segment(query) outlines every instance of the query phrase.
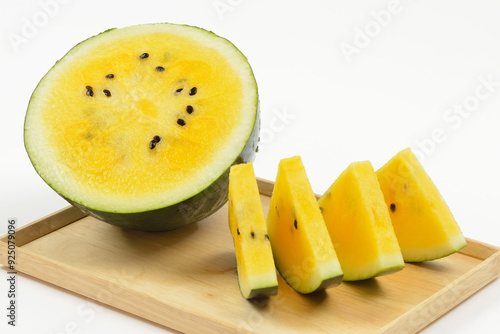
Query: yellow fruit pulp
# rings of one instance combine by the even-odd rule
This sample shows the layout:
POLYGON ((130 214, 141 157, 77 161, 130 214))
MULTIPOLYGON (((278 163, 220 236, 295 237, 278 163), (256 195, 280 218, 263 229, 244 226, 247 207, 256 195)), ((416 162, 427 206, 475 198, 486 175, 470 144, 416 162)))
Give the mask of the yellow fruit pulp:
POLYGON ((275 266, 263 211, 252 163, 231 166, 229 178, 229 226, 234 242, 238 273, 239 284, 242 295, 246 298, 268 296, 276 294, 278 286, 275 266))
POLYGON ((446 256, 457 251, 466 246, 464 237, 448 206, 442 197, 437 188, 411 150, 407 148, 396 155, 385 165, 377 171, 377 176, 384 195, 386 204, 389 209, 395 232, 399 242, 404 259, 409 262, 430 260, 446 256))
POLYGON ((344 274, 344 280, 348 281, 366 279, 382 274, 390 273, 403 268, 404 263, 385 202, 373 168, 369 161, 352 163, 337 179, 319 200, 319 204, 332 241, 344 274))
POLYGON ((342 272, 334 249, 331 242, 316 199, 308 179, 300 157, 293 157, 280 161, 267 219, 268 231, 276 265, 282 277, 297 291, 303 293, 309 293, 318 289, 339 284, 341 280, 342 272))
POLYGON ((50 184, 65 195, 91 207, 108 211, 112 208, 124 212, 166 206, 173 199, 188 198, 213 182, 236 158, 243 148, 256 114, 248 111, 249 105, 256 105, 256 90, 248 64, 241 65, 242 54, 235 55, 233 46, 223 39, 213 40, 210 33, 173 25, 146 25, 136 30, 125 28, 104 33, 85 42, 86 48, 72 50, 73 54, 62 59, 44 80, 45 84, 37 90, 30 107, 38 112, 31 112, 27 124, 30 136, 38 136, 33 151, 43 151, 49 160, 58 162, 52 166, 40 168, 52 180, 65 179, 61 184, 50 184), (156 135, 161 139, 150 148, 156 135), (118 201, 124 198, 132 199, 128 202, 118 201), (62 189, 66 184, 71 184, 71 188, 62 189), (232 148, 228 143, 237 143, 232 148))

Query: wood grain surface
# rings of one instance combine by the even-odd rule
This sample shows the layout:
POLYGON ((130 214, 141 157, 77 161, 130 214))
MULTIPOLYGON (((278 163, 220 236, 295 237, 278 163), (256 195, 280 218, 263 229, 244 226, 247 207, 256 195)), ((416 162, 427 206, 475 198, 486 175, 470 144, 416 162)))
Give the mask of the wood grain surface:
MULTIPOLYGON (((446 258, 419 264, 407 264, 403 270, 393 274, 359 282, 344 282, 339 286, 309 295, 297 294, 279 276, 279 291, 277 296, 262 300, 248 301, 241 296, 238 288, 233 243, 227 224, 227 206, 202 222, 169 232, 153 233, 124 230, 83 215, 77 209, 70 207, 16 230, 18 260, 16 270, 168 327, 188 333, 416 333, 500 275, 500 248, 468 239, 468 247, 446 258)), ((273 183, 259 179, 262 203, 267 214, 273 183)), ((7 262, 6 235, 0 239, 0 261, 4 266, 7 262)))

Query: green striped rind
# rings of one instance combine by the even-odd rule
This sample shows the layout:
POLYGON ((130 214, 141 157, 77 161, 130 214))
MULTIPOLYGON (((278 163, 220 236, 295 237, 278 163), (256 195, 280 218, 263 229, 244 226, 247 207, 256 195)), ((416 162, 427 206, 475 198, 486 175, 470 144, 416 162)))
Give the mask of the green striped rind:
POLYGON ((244 279, 245 275, 241 275, 241 267, 237 265, 238 275, 238 284, 240 292, 243 297, 247 299, 260 298, 265 298, 277 295, 278 291, 278 283, 275 270, 272 271, 272 273, 268 272, 258 275, 248 275, 244 279))
POLYGON ((343 275, 341 274, 338 276, 334 277, 323 280, 321 283, 313 292, 323 290, 328 288, 337 286, 341 284, 343 280, 343 275))
POLYGON ((279 259, 275 257, 276 268, 285 282, 296 291, 302 294, 309 294, 318 291, 337 286, 342 283, 344 275, 343 273, 338 265, 332 265, 331 262, 327 262, 320 264, 314 269, 314 273, 307 280, 299 273, 296 275, 288 275, 284 268, 279 259), (283 271, 279 271, 281 267, 283 271), (334 269, 338 266, 339 269, 334 269))
POLYGON ((409 249, 404 251, 403 254, 405 262, 414 262, 412 263, 420 262, 436 260, 442 258, 446 257, 459 251, 467 246, 465 239, 460 235, 455 238, 454 242, 450 242, 446 244, 440 245, 432 248, 420 249, 409 249))
POLYGON ((248 296, 242 296, 247 299, 261 298, 265 298, 277 295, 278 291, 278 286, 272 286, 270 287, 257 288, 252 290, 251 290, 248 296))
POLYGON ((398 265, 394 266, 381 269, 377 271, 373 271, 372 273, 368 274, 366 274, 360 271, 356 277, 350 276, 352 277, 345 277, 345 275, 343 281, 356 281, 365 280, 380 276, 388 275, 399 271, 403 269, 405 265, 398 265))
MULTIPOLYGON (((329 288, 337 286, 341 284, 343 280, 343 273, 338 273, 330 277, 325 277, 314 286, 310 285, 305 289, 303 290, 298 287, 297 284, 294 284, 293 277, 288 279, 280 273, 281 276, 288 285, 298 292, 305 295, 329 288)), ((279 268, 278 271, 279 273, 279 268)))

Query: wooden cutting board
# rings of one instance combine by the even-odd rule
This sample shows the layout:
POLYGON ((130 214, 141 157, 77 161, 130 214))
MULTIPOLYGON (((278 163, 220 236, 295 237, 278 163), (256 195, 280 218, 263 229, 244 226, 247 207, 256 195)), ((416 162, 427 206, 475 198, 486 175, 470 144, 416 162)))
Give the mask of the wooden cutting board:
MULTIPOLYGON (((152 233, 123 230, 84 215, 77 209, 69 207, 16 230, 17 257, 16 270, 38 278, 90 298, 185 333, 391 333, 413 333, 420 330, 500 275, 500 248, 468 239, 468 246, 461 251, 446 258, 419 264, 409 264, 400 272, 360 282, 344 282, 339 286, 309 295, 297 294, 279 277, 279 295, 263 300, 247 301, 241 296, 238 288, 234 248, 227 221, 227 206, 202 222, 169 232, 152 233)), ((267 214, 273 185, 270 181, 258 180, 264 209, 267 214)), ((0 238, 0 260, 3 265, 7 264, 7 236, 0 238)))

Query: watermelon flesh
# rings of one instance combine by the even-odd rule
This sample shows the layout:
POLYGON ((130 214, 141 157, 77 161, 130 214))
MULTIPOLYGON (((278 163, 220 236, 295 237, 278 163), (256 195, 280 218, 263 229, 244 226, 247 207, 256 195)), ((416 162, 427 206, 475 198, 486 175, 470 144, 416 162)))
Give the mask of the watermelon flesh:
POLYGON ((246 298, 269 297, 278 293, 278 285, 272 251, 269 239, 261 201, 252 163, 233 165, 230 171, 228 217, 229 226, 234 243, 238 275, 238 281, 241 293, 246 298))
POLYGON ((369 161, 352 163, 337 179, 319 200, 319 204, 329 233, 344 273, 344 281, 362 280, 399 271, 404 267, 404 261, 392 225, 388 209, 385 203, 383 195, 373 168, 369 161))
POLYGON ((437 259, 453 254, 466 246, 466 242, 460 229, 450 209, 433 182, 411 150, 407 148, 400 152, 376 172, 386 204, 389 210, 396 235, 405 261, 410 262, 418 262, 437 259))
POLYGON ((32 95, 25 120, 25 146, 35 169, 50 186, 71 203, 97 218, 119 226, 143 230, 166 230, 197 221, 212 213, 226 202, 229 170, 231 164, 253 160, 257 146, 259 126, 257 86, 251 69, 246 59, 232 43, 216 35, 200 28, 170 24, 149 24, 110 30, 80 43, 67 53, 43 78, 32 95))
POLYGON ((298 292, 305 294, 339 285, 342 281, 343 273, 329 236, 315 196, 313 192, 300 157, 296 156, 280 160, 267 219, 267 226, 276 266, 284 280, 294 289, 298 292))

